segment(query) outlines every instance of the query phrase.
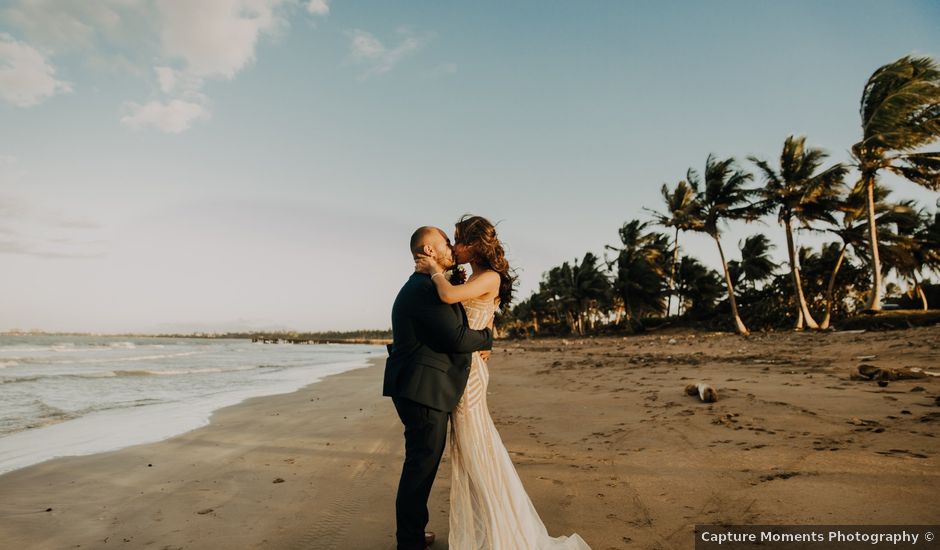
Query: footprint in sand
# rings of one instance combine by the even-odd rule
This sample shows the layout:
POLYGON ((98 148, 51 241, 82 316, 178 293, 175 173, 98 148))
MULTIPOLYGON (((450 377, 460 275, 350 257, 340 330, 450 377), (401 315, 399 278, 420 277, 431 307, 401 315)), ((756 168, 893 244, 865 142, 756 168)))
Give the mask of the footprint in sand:
POLYGON ((762 482, 766 482, 771 481, 778 479, 788 479, 802 474, 804 472, 792 471, 784 471, 786 472, 781 472, 760 476, 759 480, 762 482))
POLYGON ((888 456, 905 457, 925 459, 929 458, 929 456, 923 454, 917 453, 904 449, 890 449, 886 451, 876 451, 876 453, 888 456))

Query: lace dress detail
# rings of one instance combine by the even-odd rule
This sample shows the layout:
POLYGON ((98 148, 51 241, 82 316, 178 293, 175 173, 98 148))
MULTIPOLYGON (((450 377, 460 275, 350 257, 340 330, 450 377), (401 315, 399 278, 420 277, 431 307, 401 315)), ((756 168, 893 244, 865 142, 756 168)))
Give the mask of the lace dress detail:
MULTIPOLYGON (((586 542, 578 535, 550 537, 526 492, 488 411, 486 394, 489 378, 487 366, 478 353, 474 353, 466 389, 452 414, 450 441, 451 479, 449 529, 449 550, 591 550, 586 542)), ((464 302, 470 328, 481 329, 488 325, 497 305, 492 300, 475 299, 464 302)))

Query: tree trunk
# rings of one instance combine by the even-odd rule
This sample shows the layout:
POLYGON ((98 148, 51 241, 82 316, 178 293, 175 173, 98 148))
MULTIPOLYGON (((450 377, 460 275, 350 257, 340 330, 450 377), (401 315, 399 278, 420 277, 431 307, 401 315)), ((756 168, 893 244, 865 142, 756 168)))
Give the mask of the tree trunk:
POLYGON ((740 316, 738 311, 731 277, 719 239, 716 235, 712 235, 718 247, 724 271, 729 298, 729 300, 737 331, 741 335, 746 337, 749 333, 740 316))
POLYGON ((867 197, 866 206, 869 230, 868 232, 871 255, 872 285, 871 293, 868 304, 868 310, 881 311, 881 290, 882 280, 876 221, 874 207, 874 191, 875 179, 874 174, 863 174, 863 179, 867 192, 867 197))
POLYGON ((798 319, 796 328, 801 329, 804 322, 809 329, 818 329, 819 326, 810 313, 803 290, 799 268, 796 261, 796 255, 792 232, 791 220, 788 217, 785 221, 785 227, 789 260, 791 267, 791 273, 797 296, 798 306, 800 313, 798 319))
POLYGON ((674 244, 674 250, 669 283, 669 292, 667 295, 667 301, 666 318, 671 314, 671 301, 673 294, 675 277, 678 260, 678 251, 679 229, 677 226, 674 244))
POLYGON ((826 312, 822 322, 820 324, 820 329, 828 329, 830 324, 831 314, 833 307, 833 296, 835 281, 844 259, 847 246, 845 242, 840 251, 840 253, 835 266, 829 280, 826 297, 826 312))
POLYGON ((584 322, 583 324, 584 316, 584 307, 582 303, 578 300, 577 305, 576 319, 577 327, 577 331, 580 337, 584 335, 584 322))
POLYGON ((922 303, 922 309, 927 312, 928 308, 928 301, 925 293, 922 286, 918 285, 917 287, 917 291, 921 299, 922 303))
POLYGON ((928 302, 924 291, 917 278, 916 272, 912 274, 914 286, 914 291, 916 295, 920 297, 922 304, 922 310, 927 312, 928 308, 928 302))
POLYGON ((630 322, 634 320, 635 316, 629 301, 628 297, 625 293, 621 295, 624 303, 624 308, 626 320, 630 322))

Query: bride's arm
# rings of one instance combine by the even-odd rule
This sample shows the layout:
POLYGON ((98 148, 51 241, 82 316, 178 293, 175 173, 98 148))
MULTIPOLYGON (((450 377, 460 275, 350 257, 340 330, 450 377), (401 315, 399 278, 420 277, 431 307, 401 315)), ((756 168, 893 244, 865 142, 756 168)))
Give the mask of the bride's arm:
POLYGON ((416 271, 431 274, 440 299, 445 303, 452 304, 497 293, 500 285, 500 279, 499 274, 493 271, 487 271, 460 285, 452 285, 443 274, 443 270, 433 258, 423 257, 416 260, 416 271))

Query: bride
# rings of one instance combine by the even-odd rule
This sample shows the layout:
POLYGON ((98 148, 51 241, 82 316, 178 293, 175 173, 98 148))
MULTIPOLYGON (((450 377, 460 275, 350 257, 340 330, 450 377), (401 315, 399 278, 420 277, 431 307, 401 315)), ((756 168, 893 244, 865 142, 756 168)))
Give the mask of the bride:
MULTIPOLYGON (((448 545, 451 550, 591 550, 579 535, 550 537, 526 492, 488 411, 486 393, 489 377, 488 365, 479 352, 474 352, 466 388, 451 416, 450 459, 452 464, 448 545)), ((442 267, 431 257, 417 259, 417 271, 430 274, 442 301, 450 304, 461 302, 466 311, 471 329, 481 329, 491 324, 496 308, 501 304, 505 307, 511 301, 514 279, 493 225, 480 216, 465 216, 455 225, 454 254, 457 265, 470 263, 472 274, 464 284, 452 285, 444 275, 442 267)))

